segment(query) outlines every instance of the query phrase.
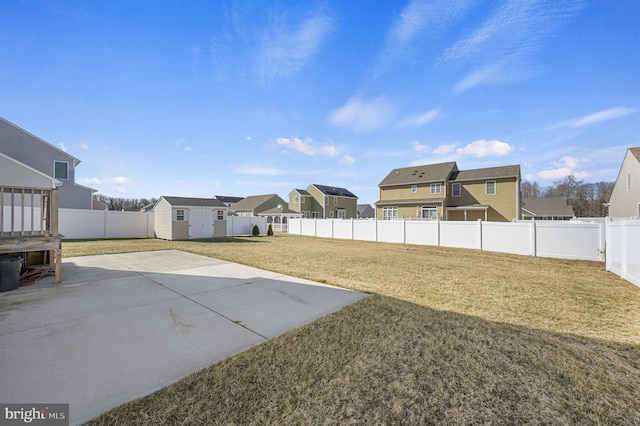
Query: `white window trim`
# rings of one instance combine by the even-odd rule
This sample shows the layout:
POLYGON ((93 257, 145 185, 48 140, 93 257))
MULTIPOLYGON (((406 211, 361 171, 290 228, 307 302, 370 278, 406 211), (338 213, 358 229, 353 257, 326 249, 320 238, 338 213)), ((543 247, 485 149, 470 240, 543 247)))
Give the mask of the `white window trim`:
POLYGON ((329 210, 329 218, 333 218, 334 217, 334 213, 332 209, 330 212, 329 210))
POLYGON ((176 209, 176 221, 184 221, 186 218, 186 210, 184 209, 176 209), (179 213, 182 212, 182 214, 179 213))
POLYGON ((437 206, 422 206, 420 209, 420 218, 423 219, 433 220, 437 219, 438 214, 437 213, 437 206), (424 213, 425 211, 434 212, 435 212, 435 216, 433 217, 426 217, 425 219, 424 213))
POLYGON ((440 183, 434 183, 430 184, 430 193, 433 194, 441 194, 442 192, 442 184, 440 183))
POLYGON ((411 193, 417 193, 417 185, 411 185, 411 193))
POLYGON ((324 196, 324 204, 325 206, 329 205, 329 198, 328 196, 324 196))
POLYGON ((495 180, 490 180, 485 182, 485 195, 492 196, 497 194, 497 184, 495 180), (493 193, 489 193, 489 184, 492 183, 493 185, 493 193))
POLYGON ((293 203, 295 204, 299 204, 300 202, 300 197, 298 196, 294 196, 293 199, 293 203))
POLYGON ((627 192, 631 191, 631 172, 627 172, 626 179, 626 190, 627 192))
POLYGON ((222 210, 217 210, 217 220, 224 220, 224 211, 222 210))
POLYGON ((334 205, 337 206, 338 204, 338 197, 336 196, 334 196, 334 205))
POLYGON ((53 176, 55 179, 64 180, 69 180, 70 170, 69 166, 69 162, 54 160, 53 168, 54 168, 53 172, 53 176), (66 166, 66 177, 64 178, 56 176, 56 166, 58 163, 67 165, 66 166))
POLYGON ((383 220, 391 220, 398 219, 398 207, 396 206, 385 206, 387 207, 383 207, 383 220), (395 213, 391 215, 387 212, 390 212, 395 213))
POLYGON ((451 191, 452 197, 461 197, 461 184, 459 183, 454 183, 453 182, 451 191), (456 196, 456 192, 454 188, 458 187, 458 192, 456 196))

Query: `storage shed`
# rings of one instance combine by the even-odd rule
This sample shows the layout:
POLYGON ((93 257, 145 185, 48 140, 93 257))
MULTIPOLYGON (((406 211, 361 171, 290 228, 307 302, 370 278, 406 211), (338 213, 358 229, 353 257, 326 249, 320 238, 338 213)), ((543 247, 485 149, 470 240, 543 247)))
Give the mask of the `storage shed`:
POLYGON ((155 232, 157 238, 168 240, 182 240, 218 237, 223 237, 227 235, 227 227, 226 223, 228 207, 219 200, 211 198, 196 198, 165 196, 161 196, 154 206, 155 232))

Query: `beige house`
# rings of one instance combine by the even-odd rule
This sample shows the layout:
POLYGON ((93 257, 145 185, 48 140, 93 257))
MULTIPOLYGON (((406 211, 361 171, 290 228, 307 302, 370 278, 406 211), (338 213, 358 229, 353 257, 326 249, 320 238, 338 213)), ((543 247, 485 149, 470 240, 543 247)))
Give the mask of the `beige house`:
POLYGON ((258 216, 259 213, 278 207, 280 205, 285 205, 286 203, 281 197, 276 194, 268 194, 264 195, 259 195, 246 197, 235 204, 230 208, 230 212, 234 215, 247 217, 258 216))
POLYGON ((217 199, 161 196, 154 206, 155 234, 157 238, 168 240, 185 240, 226 236, 227 206, 217 199))
POLYGON ((289 194, 289 208, 300 213, 306 218, 357 218, 357 203, 358 197, 347 189, 331 186, 315 184, 310 184, 306 190, 300 189, 294 189, 289 194))
POLYGON ((510 221, 521 218, 520 183, 520 166, 516 165, 460 171, 454 161, 444 163, 395 169, 379 184, 380 192, 380 200, 375 203, 377 218, 387 220, 404 218, 409 219, 467 221, 481 220, 490 221, 510 221))
POLYGON ((609 216, 621 218, 640 217, 640 146, 633 148, 629 148, 626 153, 612 192, 609 203, 609 216))

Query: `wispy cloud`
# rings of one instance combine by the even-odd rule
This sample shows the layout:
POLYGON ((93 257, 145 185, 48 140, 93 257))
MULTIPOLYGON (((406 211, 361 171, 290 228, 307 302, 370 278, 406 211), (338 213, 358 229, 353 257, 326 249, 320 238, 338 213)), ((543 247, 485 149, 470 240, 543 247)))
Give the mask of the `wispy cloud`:
POLYGON ((576 178, 585 178, 591 175, 587 172, 577 171, 580 162, 577 158, 569 156, 564 156, 558 161, 553 163, 554 168, 549 169, 538 172, 536 176, 542 179, 549 180, 560 179, 573 174, 576 178))
POLYGON ((65 142, 61 142, 56 145, 62 150, 62 151, 67 152, 67 148, 64 143, 65 142))
POLYGON ((89 145, 85 143, 81 143, 83 144, 80 144, 80 148, 84 150, 88 150, 89 149, 89 145))
POLYGON ((318 145, 310 138, 303 140, 297 137, 289 138, 283 138, 281 137, 276 139, 277 143, 284 146, 289 150, 309 156, 324 156, 335 157, 339 155, 338 149, 332 145, 318 145))
MULTIPOLYGON (((308 64, 313 56, 319 51, 321 45, 336 28, 334 20, 326 14, 319 14, 292 25, 280 24, 267 28, 261 36, 257 59, 257 70, 264 82, 279 78, 287 78, 308 64)), ((280 22, 284 19, 276 19, 276 22, 280 22)))
POLYGON ((584 2, 580 0, 543 0, 533 1, 511 0, 503 3, 483 22, 469 33, 459 39, 443 53, 440 62, 449 65, 471 62, 474 69, 455 86, 454 91, 459 93, 482 84, 511 81, 527 78, 536 72, 524 65, 529 55, 543 47, 545 40, 576 14, 582 7, 584 2))
POLYGON ((332 126, 349 128, 357 132, 364 133, 372 131, 382 127, 389 123, 394 113, 394 108, 384 98, 379 98, 367 101, 356 98, 351 98, 347 103, 331 112, 328 121, 332 126))
POLYGON ((183 138, 179 138, 173 141, 173 143, 175 147, 182 149, 188 152, 192 152, 193 148, 187 144, 187 140, 183 138))
POLYGON ((433 150, 433 154, 440 155, 447 155, 455 151, 457 145, 455 144, 441 144, 433 150))
POLYGON ((82 185, 89 186, 102 186, 109 187, 113 192, 120 193, 127 193, 128 187, 134 184, 134 181, 130 178, 119 176, 120 177, 106 178, 90 178, 78 179, 77 182, 82 185))
POLYGON ((424 125, 436 119, 441 113, 440 109, 433 109, 423 113, 410 116, 404 118, 399 122, 398 126, 402 128, 409 127, 419 127, 424 125))
POLYGON ((411 144, 415 152, 423 153, 429 151, 429 146, 423 144, 418 141, 412 141, 411 144))
POLYGON ((623 117, 635 113, 637 110, 633 108, 621 107, 617 107, 604 110, 581 117, 579 117, 558 123, 549 127, 548 130, 552 130, 565 127, 576 128, 598 124, 607 121, 623 117))
POLYGON ((352 165, 354 164, 356 160, 355 157, 352 156, 348 154, 345 154, 340 161, 340 163, 347 165, 352 165))
POLYGON ((456 150, 457 153, 463 155, 470 155, 478 157, 493 156, 503 156, 513 151, 513 147, 509 144, 505 142, 497 140, 476 140, 465 146, 456 150))

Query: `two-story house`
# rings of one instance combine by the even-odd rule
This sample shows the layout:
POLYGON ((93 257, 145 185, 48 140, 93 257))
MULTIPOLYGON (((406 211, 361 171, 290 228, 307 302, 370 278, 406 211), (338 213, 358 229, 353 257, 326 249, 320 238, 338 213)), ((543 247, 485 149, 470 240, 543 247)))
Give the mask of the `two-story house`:
POLYGON ((358 197, 347 189, 333 186, 315 184, 311 184, 305 189, 294 189, 289 194, 289 208, 300 213, 307 218, 357 218, 357 203, 358 197))
POLYGON ((479 219, 489 221, 509 221, 521 218, 520 182, 520 167, 517 165, 459 171, 456 162, 444 163, 394 169, 379 183, 380 199, 376 204, 377 218, 385 220, 404 218, 411 219, 432 219, 467 221, 479 219))
POLYGON ((609 216, 616 218, 640 217, 640 146, 633 148, 629 148, 626 153, 609 200, 609 216))
POLYGON ((0 117, 0 152, 32 168, 61 182, 59 189, 59 208, 88 209, 93 209, 93 193, 97 191, 75 183, 75 170, 80 161, 74 157, 6 120, 0 117))
POLYGON ((277 194, 268 194, 264 195, 257 195, 244 198, 233 205, 230 209, 231 213, 236 216, 243 216, 247 217, 256 216, 260 213, 278 207, 276 206, 286 204, 284 200, 277 194))

